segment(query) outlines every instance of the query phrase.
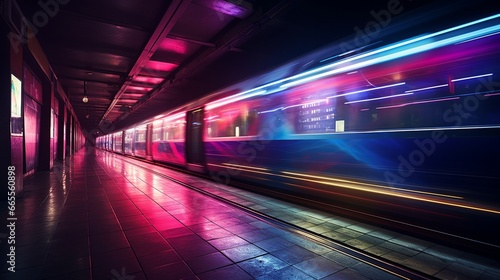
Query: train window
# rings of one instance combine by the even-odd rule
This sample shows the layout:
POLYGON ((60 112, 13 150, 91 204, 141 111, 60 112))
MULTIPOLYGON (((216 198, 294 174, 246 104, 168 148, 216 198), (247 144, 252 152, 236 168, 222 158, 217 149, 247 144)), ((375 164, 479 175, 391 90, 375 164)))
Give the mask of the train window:
POLYGON ((162 140, 162 130, 163 120, 157 120, 153 123, 152 128, 153 126, 152 135, 152 141, 154 142, 158 142, 162 140))
POLYGON ((262 105, 262 100, 248 100, 243 102, 237 102, 206 111, 205 118, 206 125, 205 132, 205 136, 209 138, 218 137, 234 137, 253 136, 258 135, 258 115, 259 109, 262 105))
POLYGON ((144 128, 139 128, 134 131, 135 136, 135 142, 145 142, 146 138, 146 129, 144 128))
POLYGON ((152 134, 152 141, 155 142, 161 141, 161 127, 157 128, 154 128, 152 134))
POLYGON ((181 140, 185 139, 185 121, 183 117, 175 119, 167 120, 166 119, 163 123, 163 141, 166 141, 181 140))

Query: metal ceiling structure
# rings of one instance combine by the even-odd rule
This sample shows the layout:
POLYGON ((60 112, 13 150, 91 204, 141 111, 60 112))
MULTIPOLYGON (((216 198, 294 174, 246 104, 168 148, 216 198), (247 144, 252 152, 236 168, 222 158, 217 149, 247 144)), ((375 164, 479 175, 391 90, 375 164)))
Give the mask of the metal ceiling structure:
MULTIPOLYGON (((43 0, 39 1, 19 1, 19 5, 28 20, 39 21, 41 13, 46 13, 46 24, 38 27, 36 35, 75 111, 84 130, 107 132, 125 127, 208 94, 212 91, 268 69, 318 47, 364 30, 372 22, 382 25, 398 18, 440 7, 427 1, 346 1, 340 4, 322 0, 171 0, 43 0), (82 102, 84 96, 88 96, 88 102, 82 102)), ((477 1, 477 6, 484 1, 477 1)))

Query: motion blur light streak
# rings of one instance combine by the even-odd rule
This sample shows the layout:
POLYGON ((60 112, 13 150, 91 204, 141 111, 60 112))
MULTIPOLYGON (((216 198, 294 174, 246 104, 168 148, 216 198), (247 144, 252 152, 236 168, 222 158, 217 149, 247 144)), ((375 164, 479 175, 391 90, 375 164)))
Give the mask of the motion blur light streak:
POLYGON ((486 97, 500 95, 500 91, 499 93, 493 93, 485 94, 484 96, 486 97))
POLYGON ((500 32, 497 32, 490 34, 482 36, 481 36, 468 40, 458 43, 457 44, 465 43, 473 41, 495 35, 500 34, 500 32))
POLYGON ((207 110, 215 108, 231 103, 255 96, 261 95, 267 92, 266 90, 255 91, 255 89, 251 89, 253 90, 246 91, 236 95, 221 99, 215 102, 212 102, 206 105, 207 110))
POLYGON ((474 76, 467 77, 455 79, 450 80, 453 82, 454 82, 466 80, 477 78, 491 76, 494 74, 490 73, 488 74, 486 74, 474 76))
POLYGON ((490 20, 500 17, 500 13, 489 17, 430 34, 422 36, 398 43, 346 59, 308 71, 286 78, 276 81, 227 97, 211 102, 206 105, 207 110, 215 108, 234 102, 260 95, 273 93, 286 88, 302 84, 325 77, 345 72, 351 72, 361 68, 415 54, 452 44, 462 42, 469 39, 492 34, 500 30, 500 25, 496 25, 462 34, 434 41, 426 40, 448 33, 490 20), (348 62, 362 59, 363 58, 373 56, 373 58, 335 69, 324 71, 348 62), (287 83, 280 85, 278 89, 274 89, 270 92, 265 88, 280 84, 287 81, 292 81, 287 83), (407 46, 407 48, 398 50, 396 49, 407 46))
POLYGON ((412 93, 414 92, 410 92, 408 93, 396 94, 394 95, 378 97, 374 98, 358 100, 354 101, 345 102, 344 104, 349 104, 362 102, 378 100, 391 98, 403 96, 410 95, 414 94, 412 93))
POLYGON ((443 87, 447 87, 450 85, 446 84, 440 84, 442 85, 431 86, 423 88, 416 89, 410 90, 405 91, 405 92, 410 93, 432 89, 443 87))
MULTIPOLYGON (((460 42, 479 36, 487 35, 496 32, 500 29, 500 25, 494 25, 496 26, 489 27, 448 38, 433 42, 415 46, 383 56, 378 57, 365 61, 360 62, 337 69, 335 69, 294 81, 281 86, 282 87, 289 87, 304 83, 335 74, 357 69, 379 63, 422 52, 443 46, 460 42)), ((500 13, 486 18, 430 34, 405 41, 363 54, 359 55, 316 69, 299 74, 283 80, 282 81, 290 80, 316 73, 345 63, 388 51, 435 37, 447 33, 500 17, 500 13)))
MULTIPOLYGON (((166 121, 171 121, 176 120, 181 118, 184 118, 186 113, 187 112, 182 112, 175 114, 167 117, 163 119, 166 121)), ((183 119, 181 120, 184 121, 183 119)))
POLYGON ((230 163, 222 163, 225 165, 238 167, 243 168, 259 170, 264 171, 270 171, 269 169, 265 168, 256 167, 250 166, 241 165, 230 163))
POLYGON ((410 199, 443 204, 455 206, 500 214, 500 211, 493 210, 465 205, 464 204, 452 203, 408 194, 404 194, 388 191, 390 190, 400 192, 407 192, 427 196, 435 196, 453 199, 464 199, 462 197, 443 194, 396 188, 379 185, 328 177, 318 176, 300 173, 281 171, 281 173, 289 175, 282 175, 274 173, 262 172, 263 171, 271 171, 268 169, 228 163, 222 163, 224 165, 210 164, 214 166, 230 168, 243 171, 251 172, 268 175, 278 176, 298 180, 324 184, 329 185, 368 192, 400 197, 410 199), (302 178, 296 176, 308 177, 313 179, 302 178))
POLYGON ((400 82, 402 83, 391 84, 389 85, 372 88, 355 91, 341 94, 329 97, 327 97, 327 99, 336 98, 340 97, 354 94, 359 93, 371 91, 381 89, 393 87, 403 85, 406 83, 404 82, 400 82))
POLYGON ((282 173, 287 174, 298 176, 308 177, 312 178, 332 181, 337 182, 352 183, 350 184, 364 185, 370 187, 381 188, 385 189, 416 193, 429 195, 446 197, 456 199, 463 199, 463 197, 447 195, 443 194, 427 192, 413 190, 396 188, 392 187, 388 187, 386 186, 355 181, 336 178, 330 177, 319 176, 315 175, 300 173, 296 173, 292 172, 282 171, 282 173))
POLYGON ((267 172, 263 172, 255 170, 248 169, 246 168, 242 168, 234 166, 222 165, 210 163, 208 165, 214 166, 216 167, 220 167, 233 169, 237 170, 250 172, 262 174, 269 175, 275 175, 275 174, 267 172))
POLYGON ((403 107, 409 105, 422 104, 427 103, 440 102, 445 101, 456 100, 460 98, 458 97, 454 97, 450 98, 446 98, 430 100, 419 101, 411 102, 395 105, 378 107, 375 109, 385 109, 403 107))
MULTIPOLYGON (((432 195, 455 198, 454 196, 450 196, 446 195, 430 193, 424 193, 424 195, 420 196, 408 194, 404 194, 371 188, 368 188, 361 186, 356 182, 343 183, 341 182, 332 182, 316 180, 308 179, 292 176, 282 176, 288 178, 312 182, 321 184, 328 185, 361 191, 385 195, 414 200, 437 204, 450 206, 472 210, 480 211, 485 212, 496 214, 500 214, 500 210, 495 209, 476 206, 470 203, 462 202, 463 203, 445 200, 441 200, 434 198, 427 198, 428 194, 432 195)), ((403 191, 400 189, 393 189, 399 191, 403 191)))
POLYGON ((324 62, 338 57, 345 56, 352 53, 359 51, 373 45, 380 43, 382 41, 379 41, 369 44, 363 46, 346 52, 336 55, 328 57, 324 59, 320 60, 320 63, 322 63, 324 62))

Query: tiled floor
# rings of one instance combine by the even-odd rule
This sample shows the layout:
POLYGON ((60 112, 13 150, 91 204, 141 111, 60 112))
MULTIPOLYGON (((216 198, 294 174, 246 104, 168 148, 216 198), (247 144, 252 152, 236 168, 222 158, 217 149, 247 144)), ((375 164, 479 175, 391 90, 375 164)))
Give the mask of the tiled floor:
MULTIPOLYGON (((56 163, 53 172, 39 173, 25 181, 24 196, 16 201, 16 273, 6 272, 7 266, 2 252, 2 279, 183 279, 399 279, 392 275, 332 249, 267 223, 243 211, 168 180, 151 171, 156 170, 241 204, 344 242, 443 279, 499 279, 500 272, 494 268, 498 263, 432 244, 360 224, 356 222, 214 183, 150 165, 146 169, 129 163, 129 159, 104 152, 91 149, 81 151, 63 164, 56 163)), ((5 205, 2 205, 2 221, 6 220, 5 205)), ((1 248, 4 253, 6 242, 2 239, 1 248)))
MULTIPOLYGON (((135 163, 144 167, 151 171, 165 175, 194 186, 207 192, 237 203, 270 216, 332 239, 418 271, 438 279, 500 279, 500 259, 494 259, 486 258, 405 235, 395 232, 365 224, 329 213, 315 210, 232 187, 215 183, 146 163, 134 161, 135 163)), ((349 267, 351 259, 337 254, 335 261, 349 267)), ((117 157, 111 154, 107 154, 113 158, 117 157)), ((120 156, 116 159, 124 160, 120 156)))

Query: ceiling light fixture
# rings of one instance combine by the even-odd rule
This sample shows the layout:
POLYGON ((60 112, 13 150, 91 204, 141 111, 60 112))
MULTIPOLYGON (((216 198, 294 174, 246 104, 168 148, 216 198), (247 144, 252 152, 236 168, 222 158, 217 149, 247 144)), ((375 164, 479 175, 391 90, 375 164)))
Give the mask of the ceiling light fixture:
POLYGON ((88 102, 88 99, 86 91, 86 81, 84 81, 84 97, 82 99, 83 102, 86 103, 88 102))

